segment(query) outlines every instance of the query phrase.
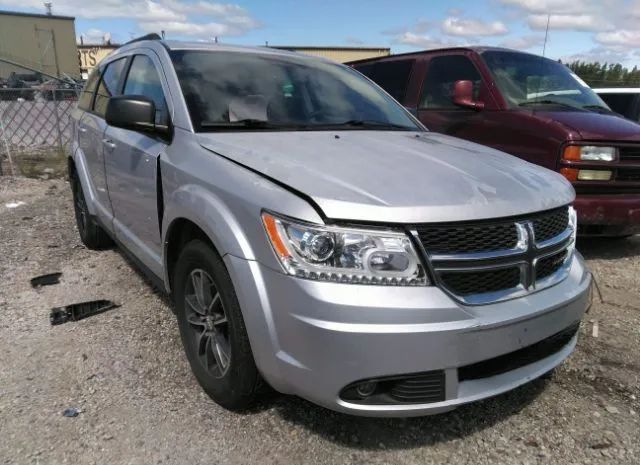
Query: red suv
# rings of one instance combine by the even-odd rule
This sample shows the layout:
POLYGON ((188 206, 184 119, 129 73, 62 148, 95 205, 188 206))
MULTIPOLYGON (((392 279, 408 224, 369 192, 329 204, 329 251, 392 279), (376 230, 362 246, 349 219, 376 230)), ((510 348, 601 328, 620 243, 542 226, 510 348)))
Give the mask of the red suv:
POLYGON ((410 109, 430 129, 486 145, 560 172, 572 182, 578 195, 575 204, 578 211, 581 233, 586 235, 625 236, 640 233, 640 125, 616 115, 589 86, 564 65, 539 56, 507 49, 488 47, 463 47, 419 52, 349 63, 356 69, 376 82, 396 99, 410 109))

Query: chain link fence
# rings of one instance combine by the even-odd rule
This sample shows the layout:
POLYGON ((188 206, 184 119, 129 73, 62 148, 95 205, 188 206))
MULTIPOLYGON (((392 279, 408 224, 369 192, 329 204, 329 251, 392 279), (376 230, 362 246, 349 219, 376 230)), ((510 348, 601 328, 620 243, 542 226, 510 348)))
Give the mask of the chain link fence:
POLYGON ((80 86, 74 82, 48 78, 44 78, 39 73, 31 71, 22 71, 18 73, 13 72, 4 80, 0 75, 0 175, 4 174, 51 177, 61 175, 65 169, 65 152, 72 136, 71 113, 77 102, 80 86))

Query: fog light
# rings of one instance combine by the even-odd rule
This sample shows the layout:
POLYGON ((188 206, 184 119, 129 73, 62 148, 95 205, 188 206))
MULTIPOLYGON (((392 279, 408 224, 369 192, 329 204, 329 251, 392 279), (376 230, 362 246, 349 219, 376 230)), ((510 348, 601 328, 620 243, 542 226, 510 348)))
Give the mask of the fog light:
POLYGON ((367 381, 369 382, 364 382, 359 384, 356 388, 356 393, 361 397, 368 397, 372 395, 375 391, 377 387, 377 383, 372 381, 367 381))
POLYGON ((608 170, 587 170, 582 169, 578 171, 577 180, 598 181, 609 181, 612 176, 612 171, 608 170))

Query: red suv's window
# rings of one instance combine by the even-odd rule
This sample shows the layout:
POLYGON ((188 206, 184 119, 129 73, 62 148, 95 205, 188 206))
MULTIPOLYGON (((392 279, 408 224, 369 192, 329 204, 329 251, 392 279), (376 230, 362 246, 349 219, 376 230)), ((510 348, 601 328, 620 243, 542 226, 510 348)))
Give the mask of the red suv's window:
POLYGON ((481 76, 470 59, 463 55, 451 55, 449 56, 439 56, 430 60, 426 77, 424 82, 420 104, 420 109, 460 109, 453 102, 453 91, 455 82, 459 80, 471 80, 474 84, 474 90, 475 98, 478 97, 481 81, 481 76))

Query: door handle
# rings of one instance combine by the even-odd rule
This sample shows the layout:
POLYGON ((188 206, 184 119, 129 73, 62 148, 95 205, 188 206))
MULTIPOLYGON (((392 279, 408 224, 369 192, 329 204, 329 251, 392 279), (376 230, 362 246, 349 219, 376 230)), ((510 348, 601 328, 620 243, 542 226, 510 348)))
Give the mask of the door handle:
POLYGON ((108 149, 112 150, 116 148, 116 144, 111 140, 106 138, 102 140, 102 142, 108 149))
POLYGON ((88 130, 84 127, 80 126, 79 128, 78 126, 78 131, 81 133, 86 133, 87 131, 88 130))

